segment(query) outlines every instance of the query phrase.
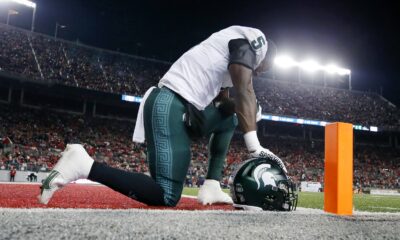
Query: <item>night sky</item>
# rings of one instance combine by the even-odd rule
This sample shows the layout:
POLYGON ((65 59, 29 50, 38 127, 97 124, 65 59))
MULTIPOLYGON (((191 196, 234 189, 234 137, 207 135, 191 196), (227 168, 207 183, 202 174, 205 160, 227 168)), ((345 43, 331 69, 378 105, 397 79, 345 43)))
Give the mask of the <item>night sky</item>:
MULTIPOLYGON (((184 52, 207 37, 214 32, 231 25, 241 25, 255 27, 263 31, 267 37, 273 39, 277 44, 279 53, 289 53, 299 61, 312 56, 324 64, 334 62, 343 67, 351 69, 354 89, 377 91, 382 87, 384 96, 399 106, 400 102, 400 84, 398 80, 398 68, 400 54, 399 11, 395 4, 384 1, 335 1, 227 1, 223 0, 205 1, 190 0, 182 1, 148 1, 64 0, 36 0, 38 7, 35 31, 53 35, 56 21, 68 27, 59 31, 59 37, 117 51, 173 62, 184 52)), ((11 24, 29 28, 31 13, 27 10, 18 9, 21 14, 11 19, 11 24)), ((0 21, 5 21, 6 10, 3 3, 0 7, 0 21)))

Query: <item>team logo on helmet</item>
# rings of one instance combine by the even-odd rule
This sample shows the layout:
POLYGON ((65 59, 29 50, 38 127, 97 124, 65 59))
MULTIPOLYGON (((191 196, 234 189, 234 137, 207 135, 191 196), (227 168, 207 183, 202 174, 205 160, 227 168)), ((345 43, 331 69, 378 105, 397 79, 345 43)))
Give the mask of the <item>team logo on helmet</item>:
POLYGON ((276 186, 276 182, 275 181, 276 179, 274 175, 268 172, 268 169, 272 168, 270 164, 261 164, 255 168, 253 172, 253 177, 255 180, 257 184, 257 191, 260 187, 260 181, 261 179, 264 185, 264 186, 269 185, 276 186))

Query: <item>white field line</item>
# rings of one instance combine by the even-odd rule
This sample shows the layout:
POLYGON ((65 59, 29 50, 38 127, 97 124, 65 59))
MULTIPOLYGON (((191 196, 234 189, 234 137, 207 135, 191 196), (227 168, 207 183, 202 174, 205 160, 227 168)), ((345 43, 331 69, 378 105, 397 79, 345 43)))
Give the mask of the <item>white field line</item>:
POLYGON ((3 185, 8 184, 6 185, 11 184, 14 185, 12 184, 19 185, 41 185, 41 183, 39 182, 0 182, 0 184, 5 184, 3 185))
POLYGON ((182 197, 188 198, 197 199, 197 197, 196 196, 186 195, 183 194, 182 197))
MULTIPOLYGON (((41 183, 39 182, 0 182, 0 184, 7 185, 11 184, 12 185, 41 185, 41 183)), ((72 182, 67 185, 72 184, 82 185, 99 186, 106 186, 95 182, 89 182, 85 183, 79 182, 72 182)))
POLYGON ((384 209, 396 210, 400 210, 400 208, 392 207, 388 207, 374 206, 369 206, 368 208, 384 209))
POLYGON ((400 196, 400 195, 366 195, 370 198, 391 198, 391 197, 395 198, 399 198, 400 196))

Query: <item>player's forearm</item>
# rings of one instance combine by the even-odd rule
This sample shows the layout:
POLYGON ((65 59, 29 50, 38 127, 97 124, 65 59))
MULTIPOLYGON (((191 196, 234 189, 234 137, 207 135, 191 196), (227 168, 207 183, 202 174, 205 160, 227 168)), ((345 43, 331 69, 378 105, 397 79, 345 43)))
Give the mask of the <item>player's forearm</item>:
POLYGON ((237 95, 235 99, 235 111, 237 115, 239 122, 239 126, 241 130, 245 133, 256 130, 256 98, 252 86, 250 85, 245 90, 244 88, 242 92, 237 92, 237 95))
POLYGON ((236 91, 235 102, 235 111, 237 115, 239 121, 239 125, 244 134, 245 133, 256 130, 256 99, 252 83, 252 70, 237 64, 232 64, 229 66, 229 70, 231 77, 232 81, 236 91))

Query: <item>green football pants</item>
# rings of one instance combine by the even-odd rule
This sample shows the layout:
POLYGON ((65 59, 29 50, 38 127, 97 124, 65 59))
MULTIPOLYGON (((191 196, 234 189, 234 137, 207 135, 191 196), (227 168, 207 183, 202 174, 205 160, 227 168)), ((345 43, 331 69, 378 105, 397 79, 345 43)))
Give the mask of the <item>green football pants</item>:
MULTIPOLYGON (((184 183, 191 158, 190 146, 191 142, 191 137, 184 122, 183 117, 186 111, 186 101, 178 95, 166 87, 154 89, 147 99, 144 108, 144 117, 145 135, 147 143, 147 156, 149 163, 150 171, 152 178, 164 189, 164 200, 167 206, 175 206, 180 199, 184 183)), ((224 117, 215 106, 210 105, 202 112, 205 117, 203 132, 202 135, 210 137, 208 149, 209 149, 209 166, 207 178, 217 180, 221 179, 223 167, 230 142, 237 124, 237 117, 234 115, 228 117, 224 117)))

